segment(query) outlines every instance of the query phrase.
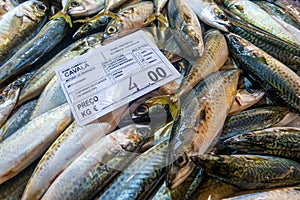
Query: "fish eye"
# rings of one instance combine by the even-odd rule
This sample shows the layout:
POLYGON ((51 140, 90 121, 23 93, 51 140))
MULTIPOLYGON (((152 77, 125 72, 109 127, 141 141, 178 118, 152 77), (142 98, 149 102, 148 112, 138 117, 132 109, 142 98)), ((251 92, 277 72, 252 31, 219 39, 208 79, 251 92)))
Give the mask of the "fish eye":
POLYGON ((85 31, 87 31, 91 29, 92 28, 92 24, 88 23, 86 24, 84 24, 83 29, 85 31))
POLYGON ((225 14, 220 10, 217 8, 216 7, 213 11, 218 18, 222 20, 227 20, 227 18, 225 14))
POLYGON ((142 138, 146 138, 149 134, 150 130, 146 128, 138 128, 137 132, 138 130, 138 136, 142 138))
POLYGON ((76 7, 80 6, 79 2, 75 1, 71 2, 70 6, 72 7, 76 7))
POLYGON ((164 107, 165 110, 168 111, 170 110, 170 105, 169 104, 165 104, 164 107))
POLYGON ((220 13, 216 16, 220 19, 223 20, 227 20, 227 17, 222 13, 220 13))
POLYGON ((108 26, 107 33, 109 34, 113 34, 117 32, 117 28, 114 26, 110 26, 109 28, 108 26))
POLYGON ((39 11, 43 11, 43 12, 47 10, 47 7, 45 5, 41 4, 37 4, 37 8, 39 11))
POLYGON ((175 165, 178 167, 182 167, 186 165, 188 161, 187 158, 186 154, 184 153, 180 153, 177 157, 175 161, 175 165))
POLYGON ((125 150, 130 152, 135 150, 135 148, 133 144, 132 143, 128 143, 130 144, 122 145, 120 146, 125 150))
POLYGON ((147 105, 143 104, 139 105, 136 109, 135 113, 138 115, 145 115, 149 113, 149 109, 147 105))

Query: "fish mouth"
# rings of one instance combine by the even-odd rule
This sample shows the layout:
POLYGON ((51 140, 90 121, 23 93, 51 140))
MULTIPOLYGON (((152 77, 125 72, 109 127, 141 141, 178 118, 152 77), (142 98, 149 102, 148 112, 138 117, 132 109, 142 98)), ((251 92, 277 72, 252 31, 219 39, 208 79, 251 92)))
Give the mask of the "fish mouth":
POLYGON ((171 171, 173 167, 175 165, 173 164, 170 166, 171 170, 170 169, 168 173, 167 171, 166 181, 166 185, 170 190, 174 189, 180 185, 192 172, 196 166, 195 165, 192 161, 189 161, 189 163, 178 171, 177 172, 173 172, 171 171))
POLYGON ((231 31, 231 25, 230 21, 217 21, 218 25, 218 28, 222 31, 228 33, 231 31))

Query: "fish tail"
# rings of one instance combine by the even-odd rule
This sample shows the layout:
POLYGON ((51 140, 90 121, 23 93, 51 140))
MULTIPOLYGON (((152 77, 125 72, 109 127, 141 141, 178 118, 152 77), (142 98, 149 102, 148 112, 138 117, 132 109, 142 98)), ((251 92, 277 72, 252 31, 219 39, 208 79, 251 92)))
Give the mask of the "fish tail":
POLYGON ((63 18, 64 18, 67 23, 68 23, 71 28, 72 26, 72 21, 69 15, 66 13, 62 11, 59 11, 59 12, 52 16, 50 19, 51 20, 62 17, 63 18))
POLYGON ((172 114, 173 119, 174 119, 178 116, 180 108, 180 102, 179 98, 175 95, 160 95, 162 96, 157 96, 150 99, 146 101, 146 104, 150 106, 156 105, 158 104, 169 105, 171 114, 172 114))

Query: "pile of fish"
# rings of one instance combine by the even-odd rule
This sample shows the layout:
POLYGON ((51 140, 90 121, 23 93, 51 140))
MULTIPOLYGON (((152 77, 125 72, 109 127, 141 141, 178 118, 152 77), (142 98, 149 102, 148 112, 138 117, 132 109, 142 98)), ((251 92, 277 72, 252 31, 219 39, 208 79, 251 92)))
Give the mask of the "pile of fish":
POLYGON ((164 199, 300 199, 300 2, 289 0, 250 1, 246 0, 65 0, 28 0, 23 2, 15 0, 0 0, 0 199, 54 199, 114 199, 164 199), (180 77, 84 126, 77 125, 54 70, 57 66, 138 30, 143 30, 180 73, 180 77))

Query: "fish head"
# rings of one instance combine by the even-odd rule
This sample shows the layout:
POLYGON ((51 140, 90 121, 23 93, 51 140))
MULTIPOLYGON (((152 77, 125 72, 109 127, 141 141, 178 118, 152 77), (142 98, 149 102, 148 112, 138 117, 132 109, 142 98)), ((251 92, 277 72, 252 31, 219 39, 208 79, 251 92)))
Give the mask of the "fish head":
POLYGON ((65 8, 70 16, 74 17, 78 17, 87 16, 94 14, 98 12, 100 8, 100 6, 96 1, 92 0, 70 0, 66 5, 67 7, 65 8))
MULTIPOLYGON (((47 9, 48 9, 46 5, 39 1, 30 1, 24 4, 23 5, 23 15, 28 17, 29 19, 34 20, 41 18, 45 16, 46 16, 47 9)), ((19 15, 22 13, 16 13, 19 15)))
POLYGON ((193 135, 195 135, 195 132, 191 129, 186 128, 182 132, 183 134, 178 135, 174 137, 171 137, 167 159, 167 165, 168 165, 167 169, 166 184, 168 188, 173 189, 180 185, 192 172, 195 168, 196 166, 194 162, 190 159, 190 155, 192 151, 193 145, 193 135))
POLYGON ((248 46, 248 42, 244 39, 237 35, 232 33, 228 33, 230 34, 225 34, 227 40, 229 44, 229 49, 236 54, 246 55, 250 52, 245 48, 248 46))
POLYGON ((183 50, 186 52, 189 52, 189 55, 195 58, 198 58, 202 56, 204 52, 204 46, 202 32, 200 26, 199 27, 195 27, 193 24, 187 23, 183 23, 180 31, 172 30, 172 32, 177 39, 179 41, 183 41, 181 42, 189 41, 185 43, 186 45, 183 50))
POLYGON ((90 22, 87 22, 85 23, 81 26, 79 28, 74 34, 72 37, 74 38, 72 39, 77 39, 88 35, 89 33, 93 32, 94 29, 95 31, 96 26, 95 28, 94 23, 90 22))
POLYGON ((46 5, 39 1, 33 4, 34 6, 34 12, 36 16, 41 17, 45 16, 46 14, 47 9, 48 9, 46 5))
POLYGON ((178 152, 178 153, 172 156, 172 160, 174 160, 173 163, 172 161, 168 167, 168 170, 166 179, 166 183, 168 188, 173 189, 179 186, 192 172, 196 166, 194 162, 191 161, 188 157, 185 152, 178 152))
POLYGON ((229 20, 226 15, 224 11, 220 9, 217 5, 210 5, 210 6, 203 9, 202 12, 202 16, 206 16, 204 17, 206 18, 200 19, 207 24, 211 25, 211 26, 216 28, 220 30, 225 32, 229 32, 231 25, 229 20))
POLYGON ((250 133, 245 133, 235 136, 224 141, 224 144, 228 147, 232 148, 233 149, 237 149, 244 152, 249 150, 253 151, 262 149, 266 146, 265 141, 263 141, 261 136, 256 134, 253 132, 248 132, 250 133))
POLYGON ((105 44, 114 40, 120 37, 121 37, 120 34, 122 30, 122 21, 118 19, 114 19, 116 20, 112 20, 107 26, 104 32, 103 39, 103 44, 105 44))
POLYGON ((146 142, 148 138, 150 138, 153 134, 151 130, 150 126, 146 125, 142 125, 132 124, 130 125, 125 127, 119 130, 121 131, 117 132, 116 133, 114 137, 118 142, 123 149, 127 151, 132 152, 138 149, 138 147, 139 147, 146 142))
POLYGON ((266 64, 268 63, 268 59, 264 53, 257 47, 245 39, 235 34, 231 33, 229 34, 225 34, 227 40, 229 44, 229 49, 233 54, 234 56, 239 55, 241 55, 251 57, 260 62, 261 63, 266 64))
POLYGON ((6 110, 9 105, 17 101, 17 100, 19 96, 20 91, 20 87, 16 85, 13 84, 15 83, 12 83, 3 90, 2 94, 0 94, 0 110, 6 110))

